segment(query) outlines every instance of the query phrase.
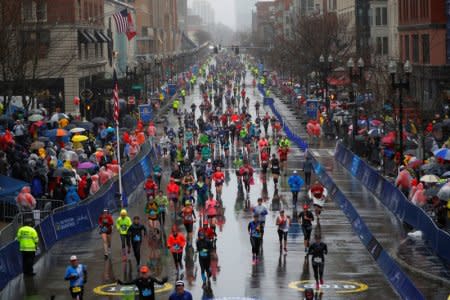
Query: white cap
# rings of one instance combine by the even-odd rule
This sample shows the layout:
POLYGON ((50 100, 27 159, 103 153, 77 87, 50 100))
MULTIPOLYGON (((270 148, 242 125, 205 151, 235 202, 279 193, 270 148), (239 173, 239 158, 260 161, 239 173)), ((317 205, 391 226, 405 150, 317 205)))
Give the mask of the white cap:
POLYGON ((76 255, 72 255, 70 258, 70 261, 74 261, 77 260, 77 256, 76 255))
POLYGON ((210 163, 212 162, 211 159, 208 159, 207 162, 210 163))
POLYGON ((297 170, 295 170, 294 169, 293 174, 297 174, 297 170))

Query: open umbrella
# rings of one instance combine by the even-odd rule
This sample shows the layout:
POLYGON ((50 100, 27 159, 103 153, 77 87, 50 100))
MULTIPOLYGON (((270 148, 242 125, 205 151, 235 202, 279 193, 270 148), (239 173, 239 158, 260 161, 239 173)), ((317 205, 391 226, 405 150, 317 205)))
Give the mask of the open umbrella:
POLYGON ((76 125, 76 127, 78 127, 83 128, 87 130, 91 130, 94 126, 94 124, 90 122, 86 121, 82 122, 84 121, 75 121, 77 120, 73 121, 70 123, 76 125))
POLYGON ((41 109, 37 108, 38 109, 33 109, 29 111, 28 112, 29 115, 35 114, 39 114, 39 115, 43 114, 43 111, 41 109))
POLYGON ((93 163, 89 161, 87 161, 85 162, 79 163, 77 167, 77 169, 91 169, 96 167, 96 164, 93 163))
POLYGON ((373 120, 371 120, 370 123, 371 126, 378 127, 382 125, 383 123, 382 121, 375 119, 373 120))
POLYGON ((439 177, 444 178, 450 178, 450 171, 448 171, 444 173, 439 177))
POLYGON ((70 129, 70 132, 73 133, 80 133, 86 131, 86 129, 80 127, 77 127, 70 129))
POLYGON ((427 175, 422 176, 420 179, 421 182, 428 183, 437 183, 439 181, 439 177, 435 175, 431 174, 427 174, 427 175))
POLYGON ((51 130, 47 130, 44 134, 44 136, 51 137, 60 137, 67 136, 69 132, 63 129, 53 129, 51 130))
POLYGON ((382 135, 382 130, 379 128, 372 128, 374 129, 370 129, 368 132, 369 136, 372 137, 378 137, 382 135))
POLYGON ((72 142, 83 142, 88 140, 88 137, 84 135, 74 135, 72 138, 72 142))
POLYGON ((434 156, 438 158, 440 158, 446 160, 450 160, 450 149, 446 148, 442 148, 433 152, 434 156))
POLYGON ((71 171, 65 168, 59 168, 55 170, 53 174, 54 177, 59 177, 74 176, 74 173, 71 171))
POLYGON ((418 159, 415 157, 414 157, 410 159, 407 165, 409 168, 413 168, 414 169, 420 167, 423 163, 423 161, 419 159, 418 159))
POLYGON ((107 123, 107 120, 105 118, 101 117, 95 117, 95 118, 91 120, 94 123, 98 124, 107 123))
POLYGON ((68 115, 67 115, 63 113, 55 113, 50 119, 51 122, 57 122, 61 120, 62 119, 69 119, 68 115))
POLYGON ((448 201, 450 200, 450 184, 448 183, 444 185, 443 185, 437 194, 438 197, 443 200, 448 201))
POLYGON ((30 146, 30 150, 35 150, 45 147, 45 144, 43 142, 39 141, 37 141, 33 142, 30 146))
POLYGON ((43 120, 45 118, 42 115, 38 114, 32 114, 32 115, 28 117, 28 120, 31 122, 35 122, 43 120))
POLYGON ((38 140, 42 142, 47 142, 51 140, 47 137, 45 136, 41 136, 37 138, 39 139, 38 140))

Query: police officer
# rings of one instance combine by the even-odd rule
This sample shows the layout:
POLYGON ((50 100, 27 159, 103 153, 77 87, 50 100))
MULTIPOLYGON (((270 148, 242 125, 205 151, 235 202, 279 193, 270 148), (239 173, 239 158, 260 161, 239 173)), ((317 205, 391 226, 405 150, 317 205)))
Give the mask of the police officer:
POLYGON ((16 238, 19 243, 20 251, 22 255, 23 261, 23 271, 24 275, 28 275, 31 276, 35 275, 33 268, 36 250, 37 250, 39 240, 38 235, 36 231, 32 226, 33 225, 31 220, 27 220, 22 227, 18 230, 16 238))

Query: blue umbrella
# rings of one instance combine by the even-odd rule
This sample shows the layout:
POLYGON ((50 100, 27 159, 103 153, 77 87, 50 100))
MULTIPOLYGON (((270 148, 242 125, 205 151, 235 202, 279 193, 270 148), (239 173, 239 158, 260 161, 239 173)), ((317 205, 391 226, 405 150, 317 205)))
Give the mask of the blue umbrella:
POLYGON ((433 152, 433 153, 436 158, 440 158, 446 160, 450 160, 450 149, 446 148, 442 148, 433 152))

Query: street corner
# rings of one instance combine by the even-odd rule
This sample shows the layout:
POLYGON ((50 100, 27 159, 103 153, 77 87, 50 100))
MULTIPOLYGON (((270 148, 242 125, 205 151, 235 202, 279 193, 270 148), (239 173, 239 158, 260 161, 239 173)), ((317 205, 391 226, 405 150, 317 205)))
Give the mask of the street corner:
MULTIPOLYGON (((93 291, 96 295, 103 296, 125 296, 130 295, 137 294, 137 289, 134 285, 127 286, 123 286, 116 283, 109 284, 101 285, 93 289, 93 291)), ((173 285, 169 283, 165 283, 164 285, 155 284, 155 293, 161 293, 170 291, 173 289, 173 285)))
MULTIPOLYGON (((321 285, 320 291, 326 293, 328 292, 338 294, 343 294, 360 293, 365 291, 368 289, 368 285, 364 283, 354 281, 334 280, 330 280, 325 284, 321 285)), ((311 280, 304 280, 300 281, 294 281, 289 283, 288 287, 299 291, 304 292, 308 288, 315 289, 315 281, 311 280)))

